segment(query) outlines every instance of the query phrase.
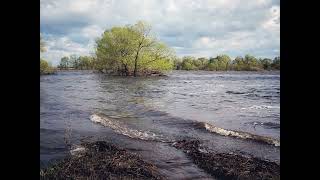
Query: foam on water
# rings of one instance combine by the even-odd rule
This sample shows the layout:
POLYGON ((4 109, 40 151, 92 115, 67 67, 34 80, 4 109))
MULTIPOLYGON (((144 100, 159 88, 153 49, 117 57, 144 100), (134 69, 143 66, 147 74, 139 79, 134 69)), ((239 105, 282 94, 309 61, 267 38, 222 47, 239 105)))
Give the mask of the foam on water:
POLYGON ((87 149, 85 147, 78 145, 74 145, 70 151, 70 154, 73 156, 81 156, 81 154, 85 152, 87 149))
POLYGON ((202 122, 201 124, 206 130, 210 132, 219 134, 225 136, 230 136, 245 139, 249 139, 257 141, 262 142, 276 146, 280 146, 280 141, 269 137, 267 137, 251 134, 250 133, 237 131, 224 129, 213 125, 208 123, 204 123, 202 122))
POLYGON ((90 120, 93 122, 102 124, 102 125, 110 128, 114 130, 115 132, 129 137, 132 138, 144 140, 158 141, 163 142, 169 142, 160 135, 158 135, 152 132, 148 131, 142 131, 128 128, 128 127, 119 121, 110 118, 102 114, 94 114, 90 116, 90 120))
MULTIPOLYGON (((254 105, 248 108, 251 109, 279 109, 280 107, 279 106, 275 106, 261 105, 254 105)), ((245 109, 247 108, 242 108, 245 109)))

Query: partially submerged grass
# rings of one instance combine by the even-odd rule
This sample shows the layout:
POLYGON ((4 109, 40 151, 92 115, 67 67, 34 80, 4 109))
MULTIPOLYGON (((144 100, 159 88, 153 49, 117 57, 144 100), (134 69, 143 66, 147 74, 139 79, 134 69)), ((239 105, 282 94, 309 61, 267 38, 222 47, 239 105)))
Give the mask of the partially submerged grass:
POLYGON ((240 155, 229 153, 216 153, 206 152, 203 148, 201 150, 200 141, 196 140, 189 141, 183 140, 173 144, 175 148, 181 149, 201 168, 205 170, 208 173, 217 178, 228 179, 280 179, 280 165, 275 163, 252 157, 245 157, 240 155))
MULTIPOLYGON (((72 151, 70 156, 48 168, 40 170, 40 179, 166 179, 160 175, 157 167, 152 164, 142 160, 138 155, 134 154, 103 141, 96 141, 98 142, 85 143, 72 151)), ((280 165, 274 162, 271 162, 253 157, 247 157, 232 153, 218 153, 208 152, 201 144, 199 140, 183 140, 173 143, 173 146, 185 152, 189 158, 191 158, 196 165, 214 177, 220 179, 229 179, 233 180, 237 179, 280 179, 280 165)))
POLYGON ((126 151, 108 143, 103 141, 99 141, 92 143, 86 143, 82 144, 85 150, 77 155, 69 156, 65 159, 58 163, 46 169, 40 170, 40 179, 164 179, 157 173, 157 168, 153 165, 144 161, 137 155, 126 151))

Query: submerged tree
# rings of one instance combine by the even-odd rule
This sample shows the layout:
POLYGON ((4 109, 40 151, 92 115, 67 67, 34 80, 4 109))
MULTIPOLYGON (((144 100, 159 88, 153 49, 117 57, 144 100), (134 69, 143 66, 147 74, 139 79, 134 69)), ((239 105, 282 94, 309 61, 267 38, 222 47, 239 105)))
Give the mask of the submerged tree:
POLYGON ((173 70, 181 70, 182 68, 182 61, 179 57, 175 56, 174 58, 173 56, 173 70))
POLYGON ((131 75, 136 76, 139 74, 147 74, 148 72, 155 71, 160 72, 164 70, 172 69, 172 60, 174 52, 163 43, 157 40, 151 33, 151 26, 144 22, 139 21, 137 24, 120 27, 114 27, 111 29, 104 32, 101 38, 96 41, 96 59, 95 59, 97 66, 101 71, 105 70, 109 70, 118 74, 127 76, 131 75))

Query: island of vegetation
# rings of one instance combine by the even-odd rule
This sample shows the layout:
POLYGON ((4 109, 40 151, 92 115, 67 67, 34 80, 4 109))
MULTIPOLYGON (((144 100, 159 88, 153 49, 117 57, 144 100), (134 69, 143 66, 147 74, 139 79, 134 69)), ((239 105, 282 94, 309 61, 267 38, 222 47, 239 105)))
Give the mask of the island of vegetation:
MULTIPOLYGON (((258 58, 249 54, 243 56, 238 56, 233 60, 227 54, 222 54, 215 57, 201 57, 185 56, 181 58, 175 55, 174 50, 169 47, 163 42, 162 42, 152 33, 150 24, 140 21, 133 25, 128 25, 121 27, 114 27, 105 31, 100 38, 96 39, 95 52, 90 56, 78 56, 74 54, 69 56, 62 57, 60 63, 57 68, 61 70, 94 70, 98 72, 122 76, 138 76, 161 75, 165 72, 171 70, 194 70, 217 71, 251 71, 274 70, 280 70, 280 56, 273 59, 267 58, 258 58)), ((43 59, 40 59, 40 74, 50 74, 55 72, 56 70, 52 65, 43 59)), ((44 44, 40 36, 40 52, 45 51, 44 44)))

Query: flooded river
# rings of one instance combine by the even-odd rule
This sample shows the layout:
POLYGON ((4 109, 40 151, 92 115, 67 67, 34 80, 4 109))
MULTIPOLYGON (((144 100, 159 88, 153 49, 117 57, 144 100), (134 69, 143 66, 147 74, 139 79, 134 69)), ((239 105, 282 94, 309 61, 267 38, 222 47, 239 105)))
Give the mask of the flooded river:
POLYGON ((199 139, 212 152, 234 152, 266 159, 280 163, 280 72, 216 72, 194 71, 175 71, 168 73, 168 77, 113 77, 88 71, 69 71, 40 77, 40 166, 44 167, 53 162, 62 158, 82 141, 104 140, 141 155, 144 159, 153 163, 158 167, 163 175, 171 179, 192 178, 212 178, 188 159, 184 153, 175 148, 171 144, 182 139, 199 139))

